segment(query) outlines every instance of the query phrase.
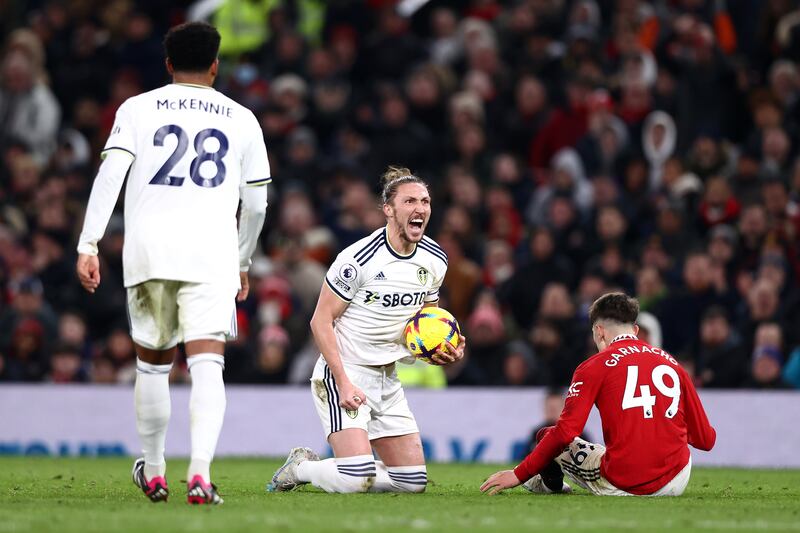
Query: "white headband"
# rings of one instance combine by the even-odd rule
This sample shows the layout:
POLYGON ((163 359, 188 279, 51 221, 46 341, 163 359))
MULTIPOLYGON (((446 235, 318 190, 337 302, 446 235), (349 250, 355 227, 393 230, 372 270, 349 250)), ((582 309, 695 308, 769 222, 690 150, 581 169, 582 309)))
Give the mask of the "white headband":
POLYGON ((410 174, 408 175, 404 175, 393 179, 386 184, 383 189, 382 194, 383 200, 385 204, 387 200, 386 192, 394 186, 406 181, 415 180, 421 180, 416 176, 410 174))

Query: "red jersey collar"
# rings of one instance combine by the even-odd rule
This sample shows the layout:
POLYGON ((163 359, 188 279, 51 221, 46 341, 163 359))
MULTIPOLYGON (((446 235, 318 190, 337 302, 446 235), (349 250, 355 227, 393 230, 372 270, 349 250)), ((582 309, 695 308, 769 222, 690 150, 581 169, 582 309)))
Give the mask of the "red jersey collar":
POLYGON ((612 339, 613 340, 609 343, 609 347, 610 345, 620 341, 627 340, 638 340, 638 336, 631 334, 620 334, 612 339))

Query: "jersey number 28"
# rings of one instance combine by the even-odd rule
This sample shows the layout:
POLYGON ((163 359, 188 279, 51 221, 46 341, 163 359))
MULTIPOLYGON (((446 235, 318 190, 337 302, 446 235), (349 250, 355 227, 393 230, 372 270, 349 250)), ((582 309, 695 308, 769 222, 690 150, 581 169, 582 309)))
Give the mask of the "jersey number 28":
MULTIPOLYGON (((638 381, 639 367, 633 365, 628 367, 626 383, 622 403, 622 410, 638 407, 642 407, 644 419, 653 418, 653 407, 656 402, 656 396, 650 394, 650 386, 645 384, 639 387, 640 396, 635 396, 638 381)), ((671 419, 677 414, 681 392, 678 373, 672 367, 665 365, 659 365, 652 370, 651 381, 657 390, 665 396, 673 400, 665 413, 665 417, 671 419), (673 385, 666 385, 664 376, 670 376, 673 385)))
MULTIPOLYGON (((226 174, 226 168, 222 160, 227 153, 229 145, 227 137, 220 131, 213 128, 201 130, 196 136, 193 142, 195 151, 198 155, 190 163, 190 177, 195 184, 202 187, 212 188, 218 186, 224 181, 226 174), (217 172, 211 178, 203 178, 200 174, 200 167, 205 160, 214 163, 217 172), (211 137, 215 138, 219 144, 218 150, 211 152, 206 150, 205 141, 211 137)), ((189 141, 186 132, 180 127, 176 125, 164 125, 155 132, 153 142, 154 146, 163 146, 165 138, 169 135, 175 135, 177 139, 177 144, 173 152, 148 184, 174 186, 182 186, 184 177, 169 176, 169 173, 182 158, 187 150, 189 141)))

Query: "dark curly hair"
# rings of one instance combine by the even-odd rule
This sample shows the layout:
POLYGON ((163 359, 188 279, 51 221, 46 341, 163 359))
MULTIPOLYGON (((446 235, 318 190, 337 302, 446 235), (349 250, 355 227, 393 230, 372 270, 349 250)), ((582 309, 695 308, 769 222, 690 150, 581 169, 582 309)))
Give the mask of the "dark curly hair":
POLYGON ((171 28, 167 33, 163 42, 165 53, 175 71, 184 72, 203 72, 209 69, 217 58, 221 39, 220 35, 216 28, 205 22, 187 22, 171 28))

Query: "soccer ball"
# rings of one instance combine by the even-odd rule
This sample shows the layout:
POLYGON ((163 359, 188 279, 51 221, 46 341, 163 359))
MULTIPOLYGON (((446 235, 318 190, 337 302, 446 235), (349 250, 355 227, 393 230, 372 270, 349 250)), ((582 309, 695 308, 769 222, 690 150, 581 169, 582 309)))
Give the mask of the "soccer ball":
POLYGON ((460 329, 457 321, 452 314, 444 309, 436 307, 425 307, 415 314, 408 322, 404 331, 404 335, 407 348, 415 357, 428 363, 432 363, 431 358, 440 346, 444 348, 447 342, 457 346, 460 329))

